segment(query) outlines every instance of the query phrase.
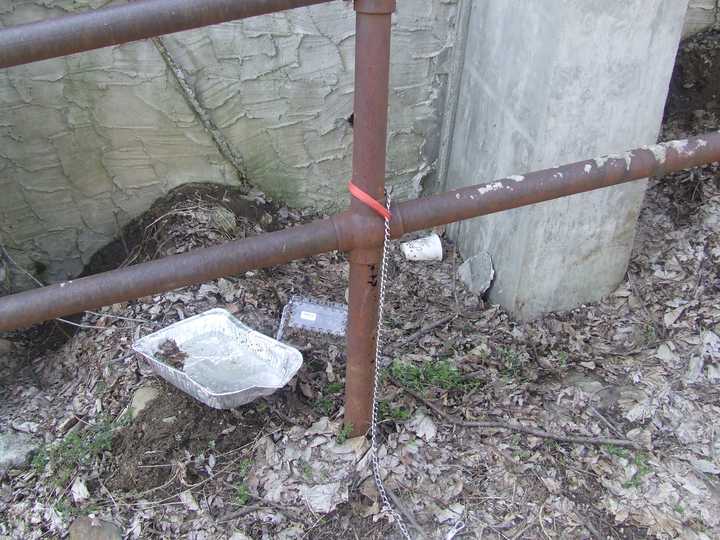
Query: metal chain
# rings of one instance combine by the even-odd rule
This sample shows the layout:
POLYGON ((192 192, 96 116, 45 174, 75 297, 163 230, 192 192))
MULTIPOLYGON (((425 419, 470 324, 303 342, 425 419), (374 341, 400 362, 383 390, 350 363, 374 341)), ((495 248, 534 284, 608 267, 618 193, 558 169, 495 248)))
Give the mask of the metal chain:
MULTIPOLYGON (((379 408, 378 403, 380 384, 380 362, 382 350, 383 315, 384 311, 386 288, 385 284, 390 234, 390 219, 386 218, 385 223, 384 236, 379 284, 379 301, 376 337, 373 397, 371 421, 371 465, 375 483, 383 505, 383 510, 391 514, 397 526, 406 540, 413 540, 403 518, 393 506, 384 486, 381 475, 378 451, 379 451, 377 427, 379 415, 379 408)), ((386 207, 390 211, 391 201, 391 195, 386 191, 386 207)))

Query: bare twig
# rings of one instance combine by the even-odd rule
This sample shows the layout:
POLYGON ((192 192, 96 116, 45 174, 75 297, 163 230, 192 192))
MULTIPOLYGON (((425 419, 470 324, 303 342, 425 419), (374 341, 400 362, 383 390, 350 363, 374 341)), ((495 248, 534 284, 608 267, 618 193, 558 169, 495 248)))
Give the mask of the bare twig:
POLYGON ((621 436, 622 435, 613 423, 612 423, 595 408, 594 406, 590 405, 589 407, 591 411, 603 421, 616 435, 621 436))
MULTIPOLYGON (((245 506, 241 509, 222 517, 222 519, 214 522, 215 525, 222 524, 239 518, 257 511, 263 510, 266 506, 260 504, 256 505, 245 506)), ((206 519, 204 515, 200 517, 190 521, 196 521, 200 519, 206 519)))
POLYGON ((536 519, 528 519, 525 525, 516 533, 512 536, 511 540, 517 540, 527 531, 532 527, 536 524, 535 523, 536 519))
POLYGON ((423 403, 439 416, 453 424, 463 427, 491 429, 502 429, 530 435, 541 438, 556 440, 562 442, 595 445, 612 445, 637 449, 641 447, 636 443, 626 439, 621 439, 601 437, 569 436, 545 431, 535 428, 522 425, 515 422, 491 421, 468 421, 459 419, 449 414, 436 405, 419 394, 408 388, 391 378, 394 383, 417 400, 423 403))
POLYGON ((149 320, 136 318, 128 317, 106 313, 97 312, 88 310, 84 312, 101 318, 105 317, 118 320, 122 320, 132 322, 138 322, 148 324, 152 323, 149 320))
POLYGON ((458 316, 457 312, 450 315, 430 324, 407 337, 400 340, 393 347, 389 349, 393 351, 406 344, 417 340, 433 330, 446 324, 454 320, 458 316))

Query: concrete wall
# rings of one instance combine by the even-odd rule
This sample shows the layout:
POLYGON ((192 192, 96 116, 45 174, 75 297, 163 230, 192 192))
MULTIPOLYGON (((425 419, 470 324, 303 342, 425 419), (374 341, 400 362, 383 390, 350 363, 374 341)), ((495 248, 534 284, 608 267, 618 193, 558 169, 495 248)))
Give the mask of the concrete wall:
MULTIPOLYGON (((47 266, 44 278, 52 280, 76 274, 94 252, 116 235, 119 228, 171 188, 193 180, 237 184, 244 174, 252 184, 293 205, 335 210, 347 204, 346 184, 351 172, 352 132, 346 120, 353 110, 354 17, 350 2, 336 2, 164 37, 161 42, 146 41, 0 71, 0 240, 16 260, 29 268, 47 266)), ((389 181, 397 185, 400 198, 414 195, 436 159, 449 57, 454 35, 456 0, 403 0, 394 19, 390 133, 389 181)), ((100 6, 107 2, 95 0, 0 0, 0 24, 7 26, 100 6)))
POLYGON ((709 28, 716 24, 720 23, 720 0, 690 0, 689 3, 683 33, 684 38, 709 28))
MULTIPOLYGON (((451 127, 446 188, 455 188, 654 142, 657 136, 688 0, 623 0, 587 1, 487 0, 471 3, 455 123, 451 127)), ((635 226, 646 184, 639 182, 465 222, 450 228, 465 257, 487 250, 494 259, 496 278, 489 297, 522 318, 531 318, 546 311, 570 308, 607 294, 623 279, 633 242, 635 226)))

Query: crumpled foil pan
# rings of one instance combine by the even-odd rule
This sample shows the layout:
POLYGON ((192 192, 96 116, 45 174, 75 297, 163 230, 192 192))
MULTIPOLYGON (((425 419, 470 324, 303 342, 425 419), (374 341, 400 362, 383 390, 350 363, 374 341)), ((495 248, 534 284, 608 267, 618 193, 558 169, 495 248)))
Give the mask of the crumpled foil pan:
POLYGON ((176 323, 136 341, 131 347, 147 359, 155 373, 176 387, 208 406, 219 409, 234 408, 270 394, 287 384, 302 365, 303 358, 299 351, 249 328, 223 309, 213 309, 176 323), (169 339, 179 348, 181 360, 176 360, 177 367, 168 364, 163 358, 162 348, 166 346, 169 339))

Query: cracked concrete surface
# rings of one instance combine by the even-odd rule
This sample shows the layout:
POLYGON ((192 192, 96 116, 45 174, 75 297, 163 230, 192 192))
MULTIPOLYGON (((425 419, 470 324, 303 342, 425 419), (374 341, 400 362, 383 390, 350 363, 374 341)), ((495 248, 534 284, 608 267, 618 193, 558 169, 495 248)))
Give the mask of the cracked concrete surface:
MULTIPOLYGON (((352 132, 346 119, 353 111, 354 16, 349 4, 341 1, 167 36, 162 41, 195 95, 196 100, 238 159, 230 159, 187 101, 180 84, 151 40, 0 71, 0 191, 0 240, 14 259, 50 282, 77 274, 95 251, 110 241, 124 224, 148 208, 154 200, 176 186, 189 182, 239 183, 238 163, 251 183, 294 206, 311 206, 332 212, 347 205, 346 184, 351 172, 352 132)), ((394 18, 388 181, 396 186, 396 197, 415 196, 436 160, 457 0, 405 0, 394 18)), ((18 2, 0 1, 0 24, 8 26, 106 5, 103 0, 29 0, 18 2)), ((14 288, 25 286, 16 271, 11 281, 14 288)))

